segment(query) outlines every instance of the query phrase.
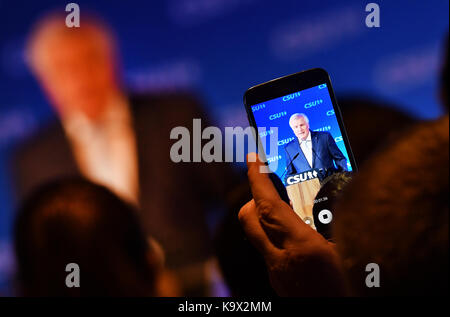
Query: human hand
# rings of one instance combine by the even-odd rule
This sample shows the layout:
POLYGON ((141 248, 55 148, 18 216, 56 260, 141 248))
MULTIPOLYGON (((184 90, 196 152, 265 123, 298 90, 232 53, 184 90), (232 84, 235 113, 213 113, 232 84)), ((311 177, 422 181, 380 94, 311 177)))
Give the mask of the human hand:
POLYGON ((336 296, 345 295, 344 276, 340 266, 340 259, 333 246, 318 233, 302 221, 288 204, 282 200, 269 178, 267 173, 262 173, 261 169, 265 167, 255 153, 250 153, 247 158, 248 174, 253 199, 241 208, 239 215, 239 219, 247 236, 251 242, 263 255, 267 266, 271 283, 277 293, 282 296, 336 296))

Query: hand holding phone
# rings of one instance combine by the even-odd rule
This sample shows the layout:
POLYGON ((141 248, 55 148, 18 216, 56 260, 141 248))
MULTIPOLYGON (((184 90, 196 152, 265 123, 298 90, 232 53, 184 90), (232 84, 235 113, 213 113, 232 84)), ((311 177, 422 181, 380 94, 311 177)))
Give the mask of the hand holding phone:
POLYGON ((344 275, 341 269, 339 257, 334 249, 334 245, 325 240, 321 235, 306 224, 297 216, 289 205, 281 199, 268 174, 260 172, 260 167, 263 163, 257 158, 248 160, 248 173, 253 199, 241 208, 239 215, 240 222, 247 236, 252 243, 264 257, 272 285, 278 294, 282 296, 345 296, 344 275))
POLYGON ((356 166, 346 134, 340 111, 336 102, 330 79, 326 71, 316 68, 276 79, 253 87, 247 90, 244 96, 244 101, 250 125, 258 132, 256 136, 259 154, 273 172, 278 175, 285 185, 294 210, 304 222, 315 228, 313 218, 312 209, 315 197, 323 180, 337 172, 354 171, 356 166), (275 135, 277 136, 276 142, 266 142, 275 135))

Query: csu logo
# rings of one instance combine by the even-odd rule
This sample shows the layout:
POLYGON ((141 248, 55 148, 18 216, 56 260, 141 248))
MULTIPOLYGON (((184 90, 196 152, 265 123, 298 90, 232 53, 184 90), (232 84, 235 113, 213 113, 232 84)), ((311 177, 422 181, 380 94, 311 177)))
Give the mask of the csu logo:
POLYGON ((273 130, 267 130, 269 131, 264 131, 259 133, 259 134, 261 138, 266 136, 269 135, 273 134, 273 130))
POLYGON ((323 103, 323 100, 322 99, 318 99, 318 100, 313 101, 305 104, 304 107, 307 109, 318 105, 323 103))
POLYGON ((276 156, 267 158, 268 163, 272 163, 281 159, 282 158, 281 155, 276 156))
POLYGON ((329 125, 327 126, 326 126, 313 130, 316 131, 329 131, 331 130, 331 126, 329 125))
POLYGON ((278 146, 284 145, 287 144, 293 140, 294 140, 294 137, 290 137, 292 138, 282 139, 284 140, 279 140, 277 144, 278 144, 278 146))
POLYGON ((259 110, 264 109, 266 107, 265 104, 259 104, 261 105, 256 105, 251 107, 252 111, 255 112, 259 110))
POLYGON ((337 143, 338 142, 344 141, 343 140, 342 136, 339 136, 335 138, 335 142, 337 143))
POLYGON ((285 112, 281 112, 274 114, 273 114, 269 116, 269 120, 273 120, 283 117, 287 115, 287 112, 283 111, 285 112))
POLYGON ((291 176, 290 176, 286 179, 286 183, 289 185, 291 185, 309 180, 313 179, 318 177, 318 173, 316 169, 315 169, 305 172, 301 173, 291 176))
POLYGON ((326 113, 327 116, 331 116, 335 115, 335 112, 332 108, 330 111, 329 109, 326 113))
POLYGON ((292 93, 294 94, 287 95, 282 98, 283 101, 288 101, 292 99, 296 98, 300 96, 300 92, 296 92, 298 93, 292 93))

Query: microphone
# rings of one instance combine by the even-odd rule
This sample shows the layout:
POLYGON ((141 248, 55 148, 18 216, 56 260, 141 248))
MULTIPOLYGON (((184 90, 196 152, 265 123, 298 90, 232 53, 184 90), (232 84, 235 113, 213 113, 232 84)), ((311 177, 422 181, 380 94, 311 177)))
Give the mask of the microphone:
POLYGON ((319 155, 318 155, 314 149, 314 148, 311 143, 311 148, 314 155, 315 156, 321 161, 323 167, 324 165, 324 168, 319 169, 319 172, 323 171, 322 175, 321 175, 322 177, 320 178, 324 179, 326 175, 328 169, 325 166, 323 161, 319 155))
POLYGON ((296 156, 295 154, 294 156, 290 161, 290 163, 286 166, 285 170, 280 178, 284 183, 283 179, 284 177, 284 176, 286 173, 288 169, 292 164, 293 162, 298 156, 300 152, 297 152, 296 156))
POLYGON ((324 165, 324 163, 320 156, 318 155, 314 149, 314 148, 311 143, 311 148, 314 155, 315 156, 321 161, 322 165, 324 165))

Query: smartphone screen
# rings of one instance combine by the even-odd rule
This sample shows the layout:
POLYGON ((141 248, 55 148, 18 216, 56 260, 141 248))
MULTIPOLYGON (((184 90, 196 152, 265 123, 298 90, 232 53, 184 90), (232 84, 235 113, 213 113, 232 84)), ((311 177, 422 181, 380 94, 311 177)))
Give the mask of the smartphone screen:
POLYGON ((294 211, 308 224, 315 228, 312 212, 315 198, 323 181, 335 173, 352 171, 356 168, 340 113, 336 103, 330 81, 327 73, 320 68, 284 77, 255 87, 247 91, 245 100, 250 122, 258 132, 259 144, 263 149, 268 166, 283 182, 285 186, 294 211), (277 133, 276 144, 268 139, 277 133), (275 145, 276 151, 268 148, 275 145), (259 102, 252 104, 251 100, 259 102))

